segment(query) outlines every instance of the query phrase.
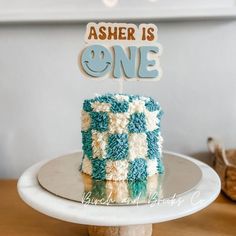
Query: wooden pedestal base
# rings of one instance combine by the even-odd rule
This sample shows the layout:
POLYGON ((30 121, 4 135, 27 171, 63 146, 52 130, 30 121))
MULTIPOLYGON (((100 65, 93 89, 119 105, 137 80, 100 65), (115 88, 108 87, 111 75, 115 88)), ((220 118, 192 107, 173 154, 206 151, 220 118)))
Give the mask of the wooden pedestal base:
POLYGON ((119 226, 115 227, 111 226, 112 227, 100 226, 88 226, 88 228, 89 236, 151 236, 152 234, 152 224, 146 224, 142 225, 138 225, 124 226, 119 226))

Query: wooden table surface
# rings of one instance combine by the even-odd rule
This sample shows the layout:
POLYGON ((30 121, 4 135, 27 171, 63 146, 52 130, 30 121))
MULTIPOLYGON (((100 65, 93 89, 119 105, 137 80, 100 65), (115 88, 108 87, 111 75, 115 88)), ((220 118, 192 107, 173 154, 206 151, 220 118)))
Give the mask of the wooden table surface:
MULTIPOLYGON (((86 226, 69 223, 54 219, 35 211, 23 202, 18 195, 16 188, 16 180, 0 180, 0 236, 65 236, 83 236, 87 235, 86 226)), ((224 196, 220 195, 215 202, 203 210, 195 214, 180 219, 154 225, 154 230, 153 235, 174 236, 200 236, 211 236, 236 235, 236 203, 232 202, 224 196)))

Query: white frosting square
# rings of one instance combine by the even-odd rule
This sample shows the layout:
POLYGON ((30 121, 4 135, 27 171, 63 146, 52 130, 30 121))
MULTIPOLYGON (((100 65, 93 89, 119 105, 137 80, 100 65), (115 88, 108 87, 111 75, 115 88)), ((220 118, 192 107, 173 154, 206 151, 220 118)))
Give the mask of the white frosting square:
POLYGON ((130 104, 129 102, 129 107, 128 111, 131 115, 132 114, 137 112, 140 113, 144 112, 145 108, 145 102, 142 100, 136 100, 132 101, 130 104))
POLYGON ((98 112, 109 112, 110 110, 111 104, 107 103, 104 103, 96 101, 94 102, 93 102, 91 106, 92 106, 93 110, 93 111, 98 112))
POLYGON ((91 118, 88 112, 83 111, 82 110, 81 115, 82 123, 81 121, 82 128, 81 126, 82 131, 86 131, 90 128, 91 122, 91 118))
POLYGON ((146 158, 147 156, 148 149, 147 142, 147 138, 145 133, 133 133, 129 135, 129 159, 133 161, 134 159, 139 158, 146 158))
POLYGON ((153 131, 158 128, 158 116, 157 118, 158 111, 155 111, 151 112, 146 109, 145 108, 144 114, 145 112, 146 122, 146 127, 147 131, 153 131))
POLYGON ((106 148, 108 141, 108 133, 106 132, 102 132, 92 131, 92 144, 93 158, 105 158, 106 156, 106 148))
POLYGON ((148 176, 151 176, 157 173, 157 159, 152 159, 154 160, 148 159, 147 162, 147 172, 148 176))
POLYGON ((124 133, 128 133, 129 113, 109 113, 109 132, 112 134, 117 133, 119 134, 124 133))
POLYGON ((129 97, 125 95, 117 94, 113 97, 115 97, 117 101, 122 102, 123 101, 127 101, 128 102, 129 101, 129 97))

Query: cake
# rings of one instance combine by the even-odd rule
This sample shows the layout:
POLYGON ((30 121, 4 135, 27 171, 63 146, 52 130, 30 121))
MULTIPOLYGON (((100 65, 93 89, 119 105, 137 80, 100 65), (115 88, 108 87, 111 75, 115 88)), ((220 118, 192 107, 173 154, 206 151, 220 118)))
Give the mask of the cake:
POLYGON ((163 113, 159 103, 154 101, 152 98, 143 96, 122 94, 107 94, 103 95, 99 95, 91 99, 86 99, 83 104, 81 124, 83 157, 81 165, 81 172, 89 175, 96 180, 106 180, 121 181, 125 180, 132 181, 143 181, 156 174, 160 174, 164 172, 164 168, 162 160, 162 139, 160 129, 160 121, 163 113))

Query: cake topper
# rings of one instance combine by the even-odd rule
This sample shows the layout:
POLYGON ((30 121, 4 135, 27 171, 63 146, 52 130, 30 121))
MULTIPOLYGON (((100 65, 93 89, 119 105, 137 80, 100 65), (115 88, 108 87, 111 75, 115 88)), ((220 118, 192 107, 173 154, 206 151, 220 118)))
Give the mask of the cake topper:
POLYGON ((162 71, 160 65, 161 46, 158 42, 158 28, 153 24, 141 24, 137 27, 135 24, 117 23, 106 23, 103 22, 99 23, 88 23, 85 36, 86 47, 82 51, 79 57, 79 64, 81 71, 86 78, 101 79, 108 78, 120 80, 123 87, 123 80, 148 80, 155 81, 161 79, 162 71))

